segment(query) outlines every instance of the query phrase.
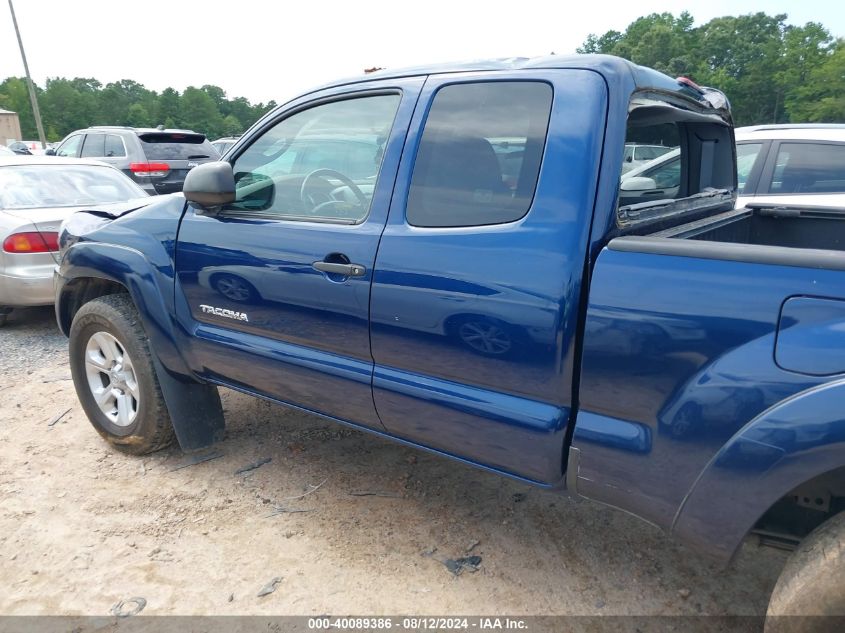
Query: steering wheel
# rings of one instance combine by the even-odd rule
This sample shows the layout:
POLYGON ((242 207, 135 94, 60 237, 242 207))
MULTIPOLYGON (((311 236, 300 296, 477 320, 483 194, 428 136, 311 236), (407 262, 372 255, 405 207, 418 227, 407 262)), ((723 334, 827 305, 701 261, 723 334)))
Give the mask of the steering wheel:
POLYGON ((344 201, 333 199, 330 194, 320 191, 309 192, 309 188, 313 188, 314 182, 317 178, 323 178, 323 181, 326 185, 324 177, 328 176, 338 180, 350 190, 357 199, 362 207, 366 207, 369 203, 369 201, 357 185, 348 177, 332 169, 325 168, 321 168, 308 173, 303 180, 300 189, 300 197, 302 204, 309 208, 312 214, 321 209, 334 204, 339 204, 344 201))

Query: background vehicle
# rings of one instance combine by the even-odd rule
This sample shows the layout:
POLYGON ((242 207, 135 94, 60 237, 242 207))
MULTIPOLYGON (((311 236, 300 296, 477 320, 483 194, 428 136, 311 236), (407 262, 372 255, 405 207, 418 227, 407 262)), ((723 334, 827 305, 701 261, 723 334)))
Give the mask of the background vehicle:
MULTIPOLYGON (((752 203, 756 204, 845 207, 845 125, 833 124, 784 124, 737 128, 736 133, 738 191, 737 208, 752 203)), ((681 181, 680 151, 676 149, 660 157, 627 172, 621 178, 626 195, 650 199, 675 196, 681 181)))
MULTIPOLYGON (((8 141, 7 146, 15 153, 21 155, 44 155, 46 151, 42 146, 40 141, 29 140, 29 141, 24 140, 22 141, 8 141)), ((49 149, 50 144, 48 144, 49 149)))
MULTIPOLYGON (((0 156, 0 295, 0 325, 4 324, 11 309, 18 306, 52 305, 54 298, 52 278, 58 249, 58 229, 61 222, 77 210, 98 208, 102 205, 148 197, 140 188, 118 171, 104 164, 88 161, 28 156, 22 157, 0 156)), ((144 205, 142 199, 137 205, 144 205)))
POLYGON ((203 135, 187 130, 137 128, 113 126, 97 126, 76 131, 67 136, 55 150, 48 150, 47 154, 62 157, 76 157, 97 159, 121 170, 149 194, 154 195, 180 191, 186 175, 191 168, 202 163, 217 160, 220 156, 203 135))
POLYGON ((300 408, 550 489, 564 489, 635 514, 726 563, 748 534, 797 550, 793 570, 780 582, 769 612, 845 612, 845 596, 835 578, 845 570, 845 548, 823 557, 813 549, 821 530, 845 539, 837 514, 845 507, 845 337, 845 215, 735 207, 737 185, 733 129, 725 96, 607 56, 553 57, 379 74, 313 91, 269 113, 224 160, 199 167, 187 177, 183 196, 169 196, 140 211, 103 216, 78 215, 64 225, 56 304, 58 323, 69 338, 71 368, 79 400, 96 430, 119 450, 138 455, 177 440, 185 450, 207 445, 224 431, 224 417, 215 388, 218 384, 300 408), (681 150, 678 189, 646 200, 620 186, 624 145, 645 138, 668 138, 681 150), (278 168, 317 131, 321 140, 342 140, 302 172, 278 168), (356 162, 359 173, 342 173, 346 142, 385 139, 371 163, 356 162), (449 313, 471 317, 478 348, 438 324, 449 313), (519 354, 500 353, 505 325, 535 336, 510 339, 519 354), (818 569, 825 571, 816 582, 793 583, 791 579, 818 569))
POLYGON ((0 157, 14 156, 17 154, 11 150, 4 146, 0 146, 0 157))
POLYGON ((241 137, 237 136, 235 137, 224 137, 211 142, 211 144, 218 152, 221 156, 225 154, 237 141, 241 137))
POLYGON ((660 145, 652 145, 632 143, 627 143, 625 146, 624 160, 622 170, 622 174, 645 163, 655 159, 664 154, 672 150, 672 147, 660 145))

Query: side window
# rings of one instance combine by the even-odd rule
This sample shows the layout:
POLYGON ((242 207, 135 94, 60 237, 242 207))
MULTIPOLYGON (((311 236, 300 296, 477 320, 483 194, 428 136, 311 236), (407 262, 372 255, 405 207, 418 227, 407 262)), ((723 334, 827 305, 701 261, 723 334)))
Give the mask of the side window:
POLYGON ((845 192, 845 144, 799 143, 780 143, 772 179, 769 185, 769 193, 779 194, 820 193, 832 193, 845 192))
POLYGON ((367 216, 379 173, 384 149, 400 102, 400 94, 390 94, 346 99, 312 107, 292 115, 276 124, 245 150, 233 163, 236 185, 236 200, 223 210, 296 220, 333 221, 344 223, 360 222, 367 216))
POLYGON ((741 144, 737 144, 736 150, 737 164, 738 188, 738 193, 742 194, 751 172, 762 147, 762 143, 745 143, 741 144))
POLYGON ((67 157, 79 157, 79 153, 83 136, 84 135, 78 134, 70 137, 63 143, 59 147, 56 152, 56 156, 67 157))
POLYGON ((86 134, 80 157, 104 157, 105 155, 104 145, 105 141, 105 134, 86 134))
POLYGON ((518 220, 528 212, 536 189, 548 126, 553 94, 550 85, 540 82, 499 81, 448 85, 437 91, 428 115, 417 152, 407 203, 406 216, 409 224, 422 227, 448 227, 490 225, 518 220))
POLYGON ((658 161, 660 164, 645 171, 643 175, 653 179, 657 188, 664 189, 676 189, 680 187, 681 173, 681 163, 680 156, 676 154, 675 157, 664 162, 658 161))
POLYGON ((110 134, 105 136, 105 157, 126 157, 126 151, 122 139, 116 135, 110 134))

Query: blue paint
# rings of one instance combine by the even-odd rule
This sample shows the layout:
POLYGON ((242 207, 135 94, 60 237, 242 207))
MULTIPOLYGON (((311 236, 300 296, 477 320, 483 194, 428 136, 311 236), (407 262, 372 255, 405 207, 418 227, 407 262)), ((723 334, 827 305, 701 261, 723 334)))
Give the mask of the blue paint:
MULTIPOLYGON (((686 495, 716 454, 751 420, 782 401, 831 379, 785 371, 774 362, 775 343, 781 306, 788 297, 811 293, 827 296, 845 295, 841 272, 606 250, 599 256, 592 279, 584 340, 579 413, 572 444, 581 450, 578 493, 630 511, 668 530, 686 495), (638 453, 625 448, 629 430, 618 421, 645 426, 652 437, 650 451, 638 453)), ((756 476, 766 471, 781 454, 758 444, 748 453, 757 456, 746 465, 756 476)), ((718 554, 732 553, 739 542, 731 531, 719 532, 718 554)), ((719 495, 700 498, 710 511, 716 512, 724 501, 719 495)), ((797 480, 776 492, 781 496, 804 480, 797 480)), ((747 532, 757 516, 744 526, 747 532)))
POLYGON ((784 369, 799 373, 821 376, 845 373, 845 301, 826 299, 815 297, 792 297, 784 303, 780 316, 775 358, 778 365, 784 369))
POLYGON ((797 484, 843 464, 843 285, 841 272, 703 258, 616 251, 605 247, 617 231, 615 216, 628 106, 634 91, 647 90, 701 105, 701 96, 664 75, 606 56, 551 57, 377 73, 315 90, 277 108, 253 126, 226 155, 234 161, 264 130, 302 108, 340 97, 364 94, 401 94, 400 106, 386 145, 369 215, 358 224, 332 224, 202 213, 176 194, 113 220, 82 213, 66 224, 56 312, 66 334, 73 287, 91 277, 122 283, 133 297, 154 352, 166 370, 181 380, 224 385, 545 487, 561 487, 570 446, 578 448, 577 493, 630 511, 708 552, 727 559, 750 527, 770 505, 797 484), (554 93, 538 185, 530 209, 520 220, 483 227, 419 228, 406 222, 406 203, 421 133, 438 90, 454 82, 543 81, 554 93), (313 263, 340 253, 364 267, 364 275, 345 277, 314 270, 313 263), (506 342, 495 353, 472 344, 479 330, 506 342), (202 309, 204 305, 247 317, 223 319, 202 309))

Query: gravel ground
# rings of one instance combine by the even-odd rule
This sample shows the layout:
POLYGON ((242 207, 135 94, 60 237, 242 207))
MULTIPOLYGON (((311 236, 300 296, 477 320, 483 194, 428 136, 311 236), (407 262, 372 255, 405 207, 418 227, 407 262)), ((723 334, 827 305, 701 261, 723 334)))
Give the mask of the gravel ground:
POLYGON ((215 458, 192 465, 176 447, 141 459, 114 452, 91 428, 79 406, 69 376, 65 340, 56 329, 51 308, 16 311, 0 334, 0 614, 105 615, 116 602, 139 595, 147 600, 144 614, 617 614, 761 614, 786 555, 747 544, 731 568, 724 571, 671 541, 656 529, 624 513, 591 502, 561 497, 228 390, 221 390, 228 424, 226 440, 201 455, 215 458), (470 555, 482 558, 476 572, 450 573, 444 561, 470 555), (258 598, 259 589, 279 577, 274 593, 258 598), (237 469, 269 458, 269 462, 239 475, 237 469))

